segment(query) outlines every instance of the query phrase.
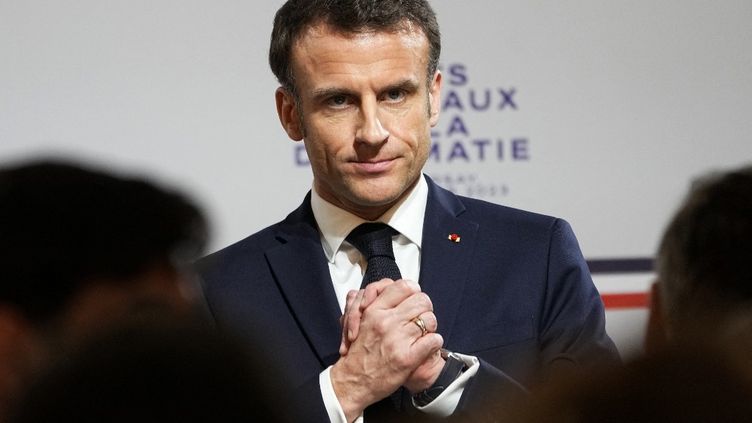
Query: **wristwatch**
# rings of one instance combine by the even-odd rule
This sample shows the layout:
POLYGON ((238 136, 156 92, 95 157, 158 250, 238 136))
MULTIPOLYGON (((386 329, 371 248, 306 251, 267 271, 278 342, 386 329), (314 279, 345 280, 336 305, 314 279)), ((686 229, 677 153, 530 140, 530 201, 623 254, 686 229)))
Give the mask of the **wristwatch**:
POLYGON ((436 398, 468 368, 462 360, 454 353, 442 348, 440 351, 441 357, 445 359, 445 364, 437 379, 430 387, 423 391, 413 395, 413 400, 416 405, 421 407, 427 405, 436 398))

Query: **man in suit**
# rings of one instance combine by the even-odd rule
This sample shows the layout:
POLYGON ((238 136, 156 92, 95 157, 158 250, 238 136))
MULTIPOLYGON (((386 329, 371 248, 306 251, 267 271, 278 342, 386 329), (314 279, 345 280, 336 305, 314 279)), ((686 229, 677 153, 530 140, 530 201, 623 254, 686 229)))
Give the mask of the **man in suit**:
POLYGON ((290 0, 277 12, 271 39, 270 64, 281 85, 274 94, 281 125, 293 141, 303 141, 313 170, 313 188, 300 207, 283 220, 207 258, 201 263, 206 299, 217 323, 266 342, 255 347, 269 349, 289 369, 283 376, 293 388, 289 407, 300 410, 306 421, 389 421, 402 416, 479 419, 492 407, 483 398, 513 398, 548 370, 595 362, 618 363, 618 354, 604 330, 604 310, 572 231, 564 221, 457 196, 437 186, 421 172, 429 154, 430 128, 438 122, 442 76, 437 67, 441 45, 435 14, 425 0, 348 1, 290 0), (385 232, 387 252, 372 253, 385 232), (380 222, 387 225, 360 226, 365 222, 380 222), (377 281, 361 290, 361 282, 377 281))

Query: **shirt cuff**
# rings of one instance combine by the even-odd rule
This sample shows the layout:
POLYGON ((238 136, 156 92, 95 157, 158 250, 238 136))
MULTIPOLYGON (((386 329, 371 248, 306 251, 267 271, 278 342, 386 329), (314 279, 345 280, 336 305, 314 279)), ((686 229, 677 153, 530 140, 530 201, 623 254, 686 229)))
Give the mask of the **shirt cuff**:
MULTIPOLYGON (((331 379, 330 373, 332 366, 330 366, 320 373, 319 380, 320 389, 324 404, 331 423, 348 423, 343 410, 335 394, 331 379)), ((354 423, 363 423, 363 413, 354 420, 354 423)))
POLYGON ((469 368, 464 372, 447 387, 441 394, 428 404, 422 407, 417 406, 413 400, 413 405, 419 410, 434 417, 447 417, 453 414, 460 400, 462 394, 467 383, 477 372, 480 366, 479 361, 477 357, 455 353, 453 354, 469 368))

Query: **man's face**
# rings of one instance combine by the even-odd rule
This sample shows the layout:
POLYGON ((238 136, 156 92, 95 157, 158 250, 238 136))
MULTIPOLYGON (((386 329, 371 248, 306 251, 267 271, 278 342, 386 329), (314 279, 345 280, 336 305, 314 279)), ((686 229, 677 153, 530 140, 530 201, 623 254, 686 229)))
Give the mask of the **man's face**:
POLYGON ((427 84, 428 41, 421 31, 371 32, 356 34, 342 34, 325 25, 318 25, 307 30, 293 47, 293 70, 299 101, 297 105, 291 95, 282 89, 277 91, 277 105, 282 123, 291 139, 304 141, 314 175, 314 186, 320 196, 329 202, 369 220, 375 219, 403 197, 417 181, 428 156, 430 147, 430 128, 436 124, 438 117, 441 77, 438 71, 427 84))

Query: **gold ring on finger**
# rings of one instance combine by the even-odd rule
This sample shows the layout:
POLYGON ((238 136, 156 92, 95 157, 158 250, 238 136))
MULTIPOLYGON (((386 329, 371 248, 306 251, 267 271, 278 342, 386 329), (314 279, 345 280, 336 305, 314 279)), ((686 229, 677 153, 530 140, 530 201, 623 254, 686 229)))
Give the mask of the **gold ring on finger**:
POLYGON ((425 323, 421 317, 417 317, 411 321, 418 326, 421 331, 421 336, 425 336, 428 331, 426 327, 425 323))

